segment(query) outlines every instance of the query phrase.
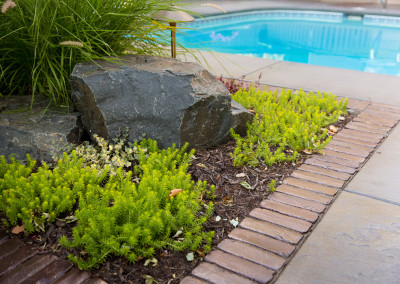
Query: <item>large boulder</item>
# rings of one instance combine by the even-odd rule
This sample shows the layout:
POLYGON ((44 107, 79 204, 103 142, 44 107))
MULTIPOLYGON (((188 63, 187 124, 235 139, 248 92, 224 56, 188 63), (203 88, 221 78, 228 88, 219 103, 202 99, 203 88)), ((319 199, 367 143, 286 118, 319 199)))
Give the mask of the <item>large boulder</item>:
POLYGON ((245 132, 247 121, 251 120, 253 115, 240 105, 231 101, 231 96, 225 86, 206 70, 196 63, 184 63, 172 58, 163 58, 147 56, 128 55, 119 59, 118 64, 102 60, 77 64, 71 74, 72 96, 75 103, 82 116, 83 125, 90 135, 97 134, 107 139, 115 137, 121 129, 129 128, 131 140, 138 140, 144 135, 157 141, 160 146, 164 148, 171 146, 174 142, 179 148, 187 141, 192 148, 206 148, 228 141, 230 137, 229 131, 232 126, 239 133, 245 132))
POLYGON ((69 113, 61 109, 48 109, 49 101, 46 99, 35 99, 36 101, 32 108, 30 108, 31 97, 27 96, 14 96, 0 100, 0 155, 8 156, 13 154, 16 159, 26 161, 26 154, 30 154, 32 158, 48 162, 52 161, 52 155, 59 152, 67 142, 75 143, 80 141, 83 133, 83 129, 80 123, 80 113, 69 113))

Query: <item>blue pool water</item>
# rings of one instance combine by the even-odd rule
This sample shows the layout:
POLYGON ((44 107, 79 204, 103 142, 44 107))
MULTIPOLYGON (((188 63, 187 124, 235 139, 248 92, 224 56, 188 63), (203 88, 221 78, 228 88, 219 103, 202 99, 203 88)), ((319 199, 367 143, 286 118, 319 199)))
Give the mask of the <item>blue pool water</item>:
POLYGON ((257 57, 342 68, 377 73, 400 76, 400 18, 394 17, 368 15, 360 16, 349 16, 341 13, 305 11, 285 11, 275 10, 271 11, 255 12, 199 19, 188 26, 195 30, 187 30, 184 35, 178 36, 178 41, 188 48, 207 49, 220 52, 253 56, 257 57))

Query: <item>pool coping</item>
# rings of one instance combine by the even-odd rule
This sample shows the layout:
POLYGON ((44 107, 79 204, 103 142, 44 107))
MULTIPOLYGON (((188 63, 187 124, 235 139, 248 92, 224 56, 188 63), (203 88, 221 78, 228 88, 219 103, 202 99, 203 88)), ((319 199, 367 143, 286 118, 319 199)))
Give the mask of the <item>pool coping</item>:
POLYGON ((212 252, 205 257, 204 261, 193 270, 191 275, 184 278, 180 283, 225 283, 229 282, 238 283, 272 283, 276 281, 284 269, 321 220, 336 199, 390 133, 400 120, 400 107, 387 104, 377 103, 355 99, 349 99, 348 110, 358 113, 354 119, 332 138, 330 142, 324 149, 325 155, 313 154, 278 187, 275 192, 271 194, 240 223, 212 252))

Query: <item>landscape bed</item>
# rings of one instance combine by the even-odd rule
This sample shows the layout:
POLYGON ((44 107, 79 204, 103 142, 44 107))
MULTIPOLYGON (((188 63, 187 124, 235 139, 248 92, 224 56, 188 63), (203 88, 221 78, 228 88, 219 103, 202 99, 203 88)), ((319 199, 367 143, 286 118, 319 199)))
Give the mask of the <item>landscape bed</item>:
MULTIPOLYGON (((351 116, 345 118, 341 116, 345 111, 346 103, 336 101, 336 97, 329 95, 310 95, 300 91, 298 96, 291 91, 275 92, 262 92, 252 89, 248 91, 239 91, 233 97, 248 108, 258 114, 249 130, 247 138, 238 137, 233 134, 236 140, 215 148, 197 151, 194 155, 190 153, 192 160, 190 168, 183 167, 200 188, 201 181, 207 181, 209 187, 197 192, 202 208, 197 216, 202 220, 204 230, 197 233, 202 235, 202 245, 197 248, 188 246, 180 253, 164 247, 149 249, 150 254, 135 255, 136 264, 129 264, 125 257, 111 255, 95 264, 105 263, 92 272, 110 283, 129 282, 133 283, 157 281, 159 283, 171 283, 183 279, 202 259, 207 251, 223 240, 234 227, 274 189, 274 184, 278 184, 294 170, 310 154, 321 149, 329 139, 327 126, 337 131, 350 120, 351 116), (288 136, 287 144, 292 143, 292 149, 282 144, 283 139, 279 139, 279 132, 266 134, 268 129, 280 129, 278 122, 275 128, 270 126, 260 132, 250 133, 260 128, 255 125, 266 123, 261 119, 274 109, 280 113, 277 117, 290 121, 298 113, 304 112, 311 127, 320 131, 322 126, 325 130, 317 134, 310 134, 303 124, 295 123, 291 130, 281 124, 280 128, 286 133, 291 131, 298 139, 291 142, 288 136), (211 202, 214 202, 214 214, 208 219, 203 219, 210 214, 211 202), (268 148, 265 139, 273 139, 278 140, 268 148), (320 124, 316 127, 311 125, 316 117, 320 124), (194 252, 194 260, 188 261, 186 257, 194 252), (329 114, 324 116, 319 111, 327 108, 329 114), (210 246, 210 236, 214 230, 214 237, 210 246), (261 101, 269 103, 260 104, 261 101), (339 123, 335 122, 340 117, 339 123)), ((52 220, 52 224, 44 224, 46 231, 29 235, 17 234, 27 242, 34 245, 44 253, 49 252, 64 257, 73 252, 80 258, 71 257, 83 268, 86 264, 80 260, 88 260, 87 255, 90 250, 79 247, 71 250, 59 245, 58 241, 61 236, 72 237, 72 229, 75 224, 66 222, 65 217, 75 215, 71 209, 52 220)), ((173 239, 184 231, 176 228, 166 237, 173 239)), ((188 160, 184 153, 177 150, 181 156, 180 160, 184 165, 188 160)), ((172 194, 173 187, 163 189, 165 195, 172 194)), ((134 169, 141 163, 132 162, 127 168, 134 169)), ((104 207, 109 209, 115 205, 113 201, 104 207)), ((2 218, 3 228, 5 216, 3 208, 2 218)), ((41 221, 46 221, 49 217, 45 214, 41 221)), ((0 178, 0 188, 5 183, 0 178)), ((15 220, 12 225, 22 225, 15 220)), ((3 197, 9 193, 3 189, 3 197)), ((172 197, 166 201, 179 197, 181 192, 176 197, 172 197)), ((133 178, 143 177, 134 174, 133 178)), ((148 144, 145 149, 153 148, 148 144)), ((63 245, 68 244, 64 238, 63 245)), ((37 166, 33 171, 39 171, 37 166)), ((74 210, 79 205, 75 203, 74 210)), ((1 201, 7 203, 6 198, 1 201)), ((171 167, 172 172, 176 169, 171 167)))

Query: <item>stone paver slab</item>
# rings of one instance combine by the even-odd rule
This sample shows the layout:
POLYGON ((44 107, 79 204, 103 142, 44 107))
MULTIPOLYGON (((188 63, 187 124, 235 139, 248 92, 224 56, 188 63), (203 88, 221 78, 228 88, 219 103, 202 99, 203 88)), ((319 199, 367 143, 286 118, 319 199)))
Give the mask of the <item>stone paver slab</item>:
POLYGON ((371 115, 371 113, 365 114, 367 113, 362 113, 353 119, 354 121, 369 122, 373 123, 378 124, 389 127, 393 127, 397 122, 398 121, 394 119, 390 119, 382 118, 380 116, 376 115, 371 115))
POLYGON ((355 168, 345 166, 335 163, 333 163, 312 158, 308 158, 305 162, 305 164, 307 164, 324 168, 350 174, 356 173, 355 172, 358 170, 355 168))
POLYGON ((268 199, 301 208, 312 211, 317 213, 321 213, 325 210, 325 206, 321 203, 294 196, 278 192, 274 192, 268 196, 268 199))
POLYGON ((375 115, 381 118, 391 119, 395 120, 400 118, 398 114, 391 112, 386 111, 385 109, 381 109, 373 108, 370 107, 366 109, 364 113, 368 115, 375 115))
POLYGON ((374 149, 379 143, 380 142, 376 142, 361 140, 354 137, 343 136, 339 135, 340 133, 339 131, 339 134, 335 135, 331 142, 334 141, 340 141, 353 144, 371 148, 374 149))
POLYGON ((249 214, 249 216, 281 226, 303 233, 307 232, 311 228, 312 223, 299 219, 285 215, 280 213, 265 209, 259 208, 254 208, 249 214))
POLYGON ((340 172, 334 170, 330 170, 322 167, 314 166, 306 164, 302 164, 298 169, 301 170, 316 173, 327 176, 332 177, 346 181, 347 180, 351 177, 351 175, 346 173, 340 172))
MULTIPOLYGON (((50 255, 41 255, 43 256, 36 255, 7 273, 0 277, 0 283, 5 284, 14 284, 19 283, 25 280, 42 269, 47 265, 58 258, 50 255)), ((75 282, 69 282, 72 283, 77 283, 75 282)))
POLYGON ((219 249, 225 252, 239 257, 261 265, 273 270, 278 270, 282 267, 286 260, 286 259, 273 253, 251 245, 240 241, 229 239, 224 239, 218 246, 219 249))
POLYGON ((268 200, 264 200, 260 203, 260 207, 272 210, 290 216, 305 220, 314 223, 318 218, 318 214, 314 212, 304 209, 296 207, 282 203, 267 199, 268 200))
POLYGON ((305 189, 284 184, 276 188, 276 192, 279 192, 298 197, 317 202, 324 204, 330 204, 333 198, 334 197, 330 196, 316 192, 305 189))
POLYGON ((295 246, 292 245, 285 242, 274 239, 259 233, 239 228, 236 228, 230 233, 228 237, 237 240, 251 244, 261 248, 275 253, 281 256, 286 257, 290 256, 293 252, 295 250, 295 246))
POLYGON ((192 272, 193 275, 200 278, 216 284, 252 284, 257 283, 249 279, 227 270, 220 267, 214 264, 204 262, 197 266, 192 272))
POLYGON ((348 141, 347 142, 336 139, 332 139, 327 145, 328 146, 340 146, 340 147, 352 149, 355 148, 362 150, 363 150, 370 153, 372 151, 373 151, 376 145, 375 146, 375 143, 373 147, 369 146, 364 146, 357 144, 352 143, 348 141))
POLYGON ((52 284, 71 284, 69 283, 79 284, 83 283, 85 280, 89 279, 90 275, 91 274, 86 271, 82 271, 77 268, 73 268, 60 278, 53 282, 52 284))
POLYGON ((312 181, 291 177, 289 177, 284 180, 285 185, 286 184, 291 185, 297 187, 304 188, 314 192, 323 193, 328 195, 333 196, 337 193, 339 187, 335 187, 324 185, 312 181))
POLYGON ((343 129, 336 135, 340 135, 348 137, 354 137, 358 139, 375 142, 379 142, 381 139, 385 137, 385 134, 375 134, 363 131, 361 131, 350 129, 345 129, 347 128, 343 129))
POLYGON ((344 181, 343 180, 315 173, 312 173, 307 171, 303 171, 299 169, 295 171, 294 171, 291 176, 297 178, 305 180, 307 180, 333 187, 340 188, 344 185, 344 181))
POLYGON ((353 191, 372 196, 389 200, 393 202, 400 203, 400 172, 399 168, 400 154, 400 127, 397 125, 391 134, 380 146, 364 166, 361 172, 357 174, 346 188, 353 191))
POLYGON ((52 262, 47 266, 30 277, 21 283, 22 284, 37 283, 50 283, 52 282, 63 275, 73 266, 72 263, 64 259, 60 258, 52 262))
POLYGON ((347 192, 343 192, 335 202, 316 228, 302 246, 277 280, 277 284, 295 283, 300 284, 333 283, 357 283, 361 284, 370 283, 378 283, 393 284, 398 283, 400 276, 399 262, 400 256, 400 206, 395 205, 347 192))
POLYGON ((90 278, 89 278, 82 283, 83 284, 106 284, 108 283, 103 280, 97 277, 92 277, 90 278))
POLYGON ((297 244, 302 238, 304 236, 300 233, 271 223, 254 219, 249 217, 247 217, 238 225, 242 228, 250 230, 261 233, 274 238, 280 240, 293 244, 297 244))
POLYGON ((28 247, 22 246, 16 251, 12 253, 1 259, 0 264, 0 276, 15 268, 15 267, 31 257, 38 253, 38 251, 32 247, 28 247))

